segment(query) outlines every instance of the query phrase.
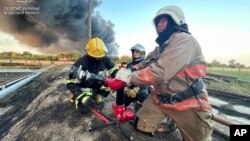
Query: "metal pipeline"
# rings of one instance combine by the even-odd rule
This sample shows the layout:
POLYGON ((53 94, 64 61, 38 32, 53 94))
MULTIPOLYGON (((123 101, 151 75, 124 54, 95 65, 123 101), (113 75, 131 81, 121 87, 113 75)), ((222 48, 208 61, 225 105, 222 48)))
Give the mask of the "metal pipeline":
POLYGON ((7 83, 3 83, 2 87, 1 85, 0 88, 3 89, 4 89, 9 86, 14 84, 15 83, 16 83, 22 80, 35 74, 36 74, 36 72, 32 72, 34 73, 30 74, 16 78, 16 79, 9 80, 7 83))
POLYGON ((41 73, 43 72, 41 70, 40 72, 34 73, 31 74, 33 75, 30 75, 18 80, 19 81, 18 83, 15 79, 15 83, 11 82, 7 85, 10 87, 5 88, 0 91, 0 99, 1 99, 13 91, 24 85, 30 81, 34 78, 36 77, 41 73))

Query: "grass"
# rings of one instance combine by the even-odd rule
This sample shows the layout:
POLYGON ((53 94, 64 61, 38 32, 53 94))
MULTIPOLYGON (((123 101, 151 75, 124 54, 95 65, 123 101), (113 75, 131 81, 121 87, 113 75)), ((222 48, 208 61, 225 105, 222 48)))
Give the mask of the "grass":
POLYGON ((250 96, 250 87, 248 86, 243 85, 233 82, 228 83, 226 82, 224 82, 210 81, 206 83, 206 87, 210 89, 213 89, 227 92, 240 94, 242 95, 246 95, 250 96))
POLYGON ((221 75, 225 76, 236 77, 239 79, 229 82, 214 81, 210 81, 206 83, 207 87, 208 88, 218 90, 235 93, 239 94, 248 95, 250 96, 250 71, 246 69, 240 71, 237 69, 230 69, 228 68, 223 70, 222 68, 217 68, 215 69, 211 68, 213 69, 208 69, 207 72, 213 74, 221 75))
POLYGON ((208 69, 207 72, 210 73, 220 75, 226 76, 237 77, 238 79, 250 82, 250 71, 240 71, 228 70, 222 71, 224 70, 215 70, 211 69, 213 70, 208 69))

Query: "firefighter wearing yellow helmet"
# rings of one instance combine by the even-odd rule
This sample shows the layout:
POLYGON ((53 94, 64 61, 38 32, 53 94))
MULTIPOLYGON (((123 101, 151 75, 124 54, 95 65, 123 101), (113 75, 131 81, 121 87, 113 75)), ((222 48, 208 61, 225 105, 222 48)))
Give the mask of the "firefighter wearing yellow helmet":
POLYGON ((105 97, 111 92, 109 88, 105 87, 101 84, 88 80, 81 80, 81 82, 76 81, 76 75, 79 71, 79 69, 105 77, 109 76, 113 78, 118 70, 118 67, 111 60, 111 59, 106 56, 108 52, 104 42, 100 39, 101 38, 96 37, 88 41, 86 45, 86 55, 85 55, 79 59, 72 65, 67 82, 67 86, 68 90, 72 93, 72 96, 70 96, 70 102, 74 104, 75 107, 79 112, 84 114, 90 112, 89 107, 98 109, 96 110, 101 110, 104 106, 104 102, 102 101, 101 96, 105 97))
POLYGON ((104 43, 100 38, 96 37, 92 39, 87 42, 86 47, 86 53, 90 56, 96 58, 101 58, 105 56, 108 52, 106 47, 104 43))

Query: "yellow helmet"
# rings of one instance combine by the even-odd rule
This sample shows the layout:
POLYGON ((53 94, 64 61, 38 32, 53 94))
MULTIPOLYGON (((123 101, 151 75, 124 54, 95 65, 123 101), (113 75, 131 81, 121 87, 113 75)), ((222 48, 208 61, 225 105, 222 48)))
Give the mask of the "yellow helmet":
POLYGON ((86 51, 89 56, 96 58, 101 58, 105 56, 108 52, 106 47, 104 43, 100 38, 96 37, 94 38, 91 39, 91 41, 90 39, 86 45, 86 51))

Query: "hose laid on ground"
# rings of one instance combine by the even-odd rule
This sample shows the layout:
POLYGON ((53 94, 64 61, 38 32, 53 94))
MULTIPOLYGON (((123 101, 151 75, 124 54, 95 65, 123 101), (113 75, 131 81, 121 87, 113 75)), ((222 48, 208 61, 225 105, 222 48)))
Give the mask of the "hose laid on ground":
POLYGON ((225 119, 222 118, 218 116, 214 115, 212 116, 212 120, 213 120, 220 123, 229 127, 231 125, 235 125, 235 124, 225 120, 225 119))

